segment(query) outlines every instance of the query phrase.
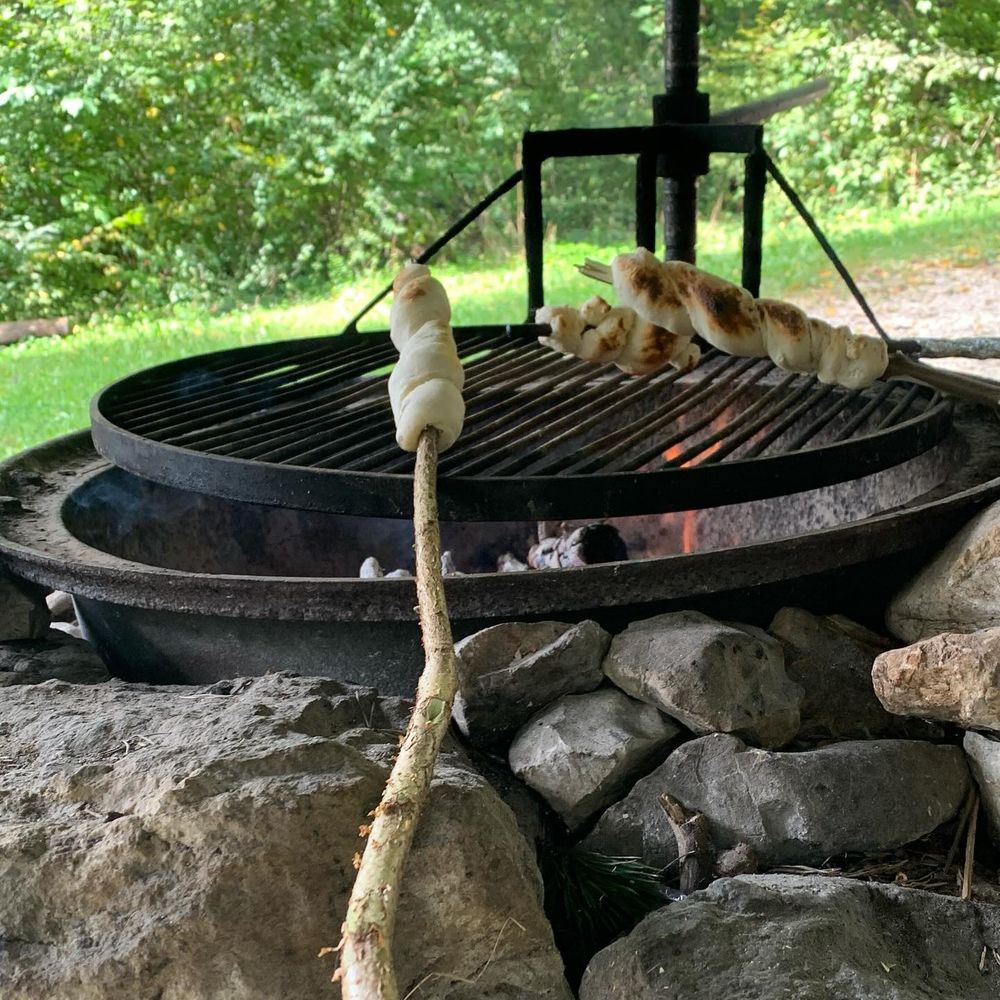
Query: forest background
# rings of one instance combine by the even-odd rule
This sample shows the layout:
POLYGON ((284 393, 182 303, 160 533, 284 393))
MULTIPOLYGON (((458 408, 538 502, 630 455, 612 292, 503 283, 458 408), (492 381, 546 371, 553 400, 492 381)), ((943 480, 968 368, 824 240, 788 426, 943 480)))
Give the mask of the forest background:
MULTIPOLYGON (((230 303, 323 288, 390 265, 419 249, 514 168, 523 129, 648 122, 650 96, 662 90, 662 4, 567 0, 460 2, 456 0, 260 0, 25 0, 0 6, 0 319, 158 307, 178 302, 230 303)), ((827 219, 853 207, 943 206, 997 184, 1000 150, 1000 7, 995 0, 882 0, 864 5, 840 0, 706 0, 702 5, 702 84, 718 110, 824 75, 833 85, 827 98, 769 122, 766 141, 794 185, 827 219)), ((545 170, 550 238, 607 242, 631 233, 631 165, 623 160, 560 163, 545 170)), ((508 197, 456 246, 457 254, 492 259, 511 253, 518 242, 516 200, 508 197)), ((718 156, 701 188, 704 215, 724 219, 739 212, 738 162, 718 156)))

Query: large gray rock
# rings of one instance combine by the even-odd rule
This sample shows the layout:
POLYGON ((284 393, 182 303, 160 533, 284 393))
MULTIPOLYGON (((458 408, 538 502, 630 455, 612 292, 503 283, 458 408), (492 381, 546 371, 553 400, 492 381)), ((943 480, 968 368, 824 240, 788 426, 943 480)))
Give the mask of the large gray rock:
POLYGON ((509 739, 533 714, 563 695, 594 690, 603 680, 601 663, 611 640, 610 635, 593 620, 575 624, 548 621, 536 623, 503 623, 473 634, 455 645, 459 688, 454 707, 454 717, 461 731, 476 745, 491 745, 509 739))
POLYGON ((662 776, 666 763, 636 783, 626 797, 605 810, 594 827, 581 843, 582 848, 613 857, 637 857, 652 868, 672 870, 678 859, 677 843, 658 798, 665 790, 662 776))
POLYGON ((44 591, 29 582, 0 574, 0 641, 32 639, 43 635, 49 627, 50 615, 45 599, 44 591))
POLYGON ((918 890, 835 878, 770 875, 728 878, 648 916, 628 935, 598 953, 583 976, 580 1000, 721 1000, 995 1000, 1000 994, 1000 969, 992 957, 1000 948, 1000 908, 918 890))
POLYGON ((759 746, 779 747, 793 739, 798 730, 802 689, 787 677, 780 643, 758 630, 720 623, 696 611, 665 614, 631 624, 626 630, 614 638, 604 663, 604 672, 619 688, 675 718, 695 733, 731 732, 759 746))
POLYGON ((923 640, 904 648, 887 651, 875 660, 872 674, 875 690, 884 707, 894 713, 954 722, 963 727, 1000 729, 1000 627, 967 634, 950 633, 923 640))
POLYGON ((817 616, 798 608, 786 607, 777 612, 768 630, 785 645, 785 673, 804 690, 798 738, 802 740, 830 739, 925 738, 941 735, 941 729, 920 719, 903 718, 886 711, 876 695, 872 680, 872 666, 877 656, 891 645, 854 622, 831 616, 817 616))
POLYGON ((663 757, 669 744, 681 733, 680 727, 652 707, 635 701, 616 689, 608 688, 584 694, 564 696, 534 717, 516 736, 509 750, 510 768, 553 807, 571 829, 578 827, 626 791, 636 779, 663 757))
POLYGON ((937 557, 900 590, 887 608, 886 621, 892 633, 909 643, 945 632, 968 632, 1000 626, 1000 503, 996 503, 977 516, 953 538, 937 557))
POLYGON ((971 772, 979 791, 988 822, 990 837, 1000 847, 1000 739, 976 732, 967 732, 964 738, 963 747, 967 756, 971 772))
POLYGON ((819 863, 836 854, 893 849, 929 833, 956 813, 967 791, 969 776, 960 748, 900 740, 846 742, 793 754, 751 749, 735 737, 719 734, 687 742, 599 819, 593 835, 641 838, 644 856, 653 864, 666 863, 674 850, 670 831, 657 812, 659 795, 667 791, 685 806, 705 814, 714 846, 724 850, 746 841, 764 863, 819 863))
POLYGON ((52 627, 41 638, 12 642, 0 643, 0 686, 35 684, 50 680, 61 680, 76 684, 92 684, 107 681, 110 673, 89 642, 66 634, 52 627))
MULTIPOLYGON (((115 681, 87 689, 58 682, 8 690, 0 703, 0 995, 6 1000, 98 1000, 160 997, 164 1000, 292 1000, 341 995, 329 982, 332 960, 317 961, 319 947, 336 945, 354 872, 352 856, 364 846, 357 830, 377 802, 406 712, 402 703, 327 680, 271 676, 201 688, 131 686, 115 681)), ((395 953, 402 994, 422 983, 418 996, 469 1000, 570 997, 540 902, 541 887, 533 853, 516 829, 512 815, 452 743, 440 761, 403 881, 395 953)))

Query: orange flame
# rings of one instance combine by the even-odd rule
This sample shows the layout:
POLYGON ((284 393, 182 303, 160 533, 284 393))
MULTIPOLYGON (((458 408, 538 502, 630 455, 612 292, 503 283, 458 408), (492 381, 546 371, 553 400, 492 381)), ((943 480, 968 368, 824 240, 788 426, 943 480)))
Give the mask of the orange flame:
MULTIPOLYGON (((685 555, 695 551, 697 547, 698 510, 688 510, 681 513, 681 550, 685 555)), ((731 415, 729 407, 713 419, 707 427, 702 430, 703 437, 698 440, 710 437, 725 427, 731 415)), ((713 443, 681 465, 680 468, 687 468, 708 458, 721 447, 721 440, 713 443)), ((671 445, 663 453, 663 458, 668 462, 673 463, 692 445, 688 442, 671 445)), ((671 518, 676 515, 664 515, 671 518)))

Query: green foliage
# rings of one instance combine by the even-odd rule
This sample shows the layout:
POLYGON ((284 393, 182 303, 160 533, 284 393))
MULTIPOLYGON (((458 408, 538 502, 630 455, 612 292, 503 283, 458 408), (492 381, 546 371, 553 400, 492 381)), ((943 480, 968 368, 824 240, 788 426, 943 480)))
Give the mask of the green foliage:
POLYGON ((630 932, 645 915, 670 903, 670 897, 659 871, 644 864, 639 859, 610 857, 575 847, 567 849, 551 846, 543 854, 543 876, 545 884, 545 907, 571 983, 577 984, 591 957, 621 934, 630 932))
MULTIPOLYGON (((250 5, 221 0, 0 0, 0 319, 190 301, 251 298, 291 287, 319 287, 417 250, 514 167, 522 129, 648 122, 650 95, 661 89, 661 6, 539 0, 531 5, 450 0, 266 0, 250 5)), ((768 133, 794 183, 833 209, 852 202, 937 202, 996 179, 998 1, 881 0, 864 8, 839 0, 704 0, 703 16, 704 85, 720 108, 824 73, 836 82, 834 93, 818 105, 774 119, 768 133)), ((558 163, 546 167, 549 218, 562 236, 627 240, 631 229, 631 164, 623 161, 558 163)), ((463 242, 466 251, 487 252, 516 244, 515 198, 507 197, 463 242)), ((738 208, 729 188, 739 168, 720 157, 704 186, 705 207, 738 208)))
POLYGON ((863 6, 843 0, 770 0, 717 3, 707 0, 704 44, 714 55, 702 79, 717 106, 742 102, 755 93, 772 91, 823 75, 833 83, 824 100, 773 118, 767 125, 767 140, 796 189, 832 211, 845 205, 939 204, 961 193, 995 184, 1000 177, 1000 131, 996 118, 1000 104, 1000 2, 996 0, 952 0, 947 4, 922 0, 883 0, 863 6))

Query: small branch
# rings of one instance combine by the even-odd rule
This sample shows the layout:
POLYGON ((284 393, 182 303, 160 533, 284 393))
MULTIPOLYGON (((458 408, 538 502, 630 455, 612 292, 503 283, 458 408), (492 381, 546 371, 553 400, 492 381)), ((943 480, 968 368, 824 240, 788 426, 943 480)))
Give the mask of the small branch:
POLYGON ((429 790, 436 759, 448 727, 457 684, 453 643, 442 578, 436 485, 439 431, 427 427, 419 439, 414 476, 414 516, 417 592, 426 666, 419 679, 416 703, 398 756, 373 819, 344 922, 340 971, 343 1000, 398 1000, 399 993, 392 961, 392 941, 403 867, 408 854, 420 812, 429 790))
POLYGON ((972 402, 994 407, 1000 405, 1000 384, 988 382, 969 375, 933 368, 918 361, 914 361, 899 352, 890 354, 889 364, 885 374, 890 378, 902 378, 922 383, 944 392, 972 402))
POLYGON ((38 337, 65 336, 71 332, 69 317, 60 317, 55 319, 41 319, 14 321, 0 323, 0 345, 10 345, 29 338, 38 337))
POLYGON ((969 821, 973 807, 976 803, 977 794, 974 788, 969 790, 962 808, 954 836, 946 856, 943 874, 947 877, 956 855, 963 834, 969 821))
POLYGON ((688 813, 679 801, 665 792, 658 798, 676 840, 679 860, 680 879, 679 890, 686 895, 694 891, 711 876, 710 853, 710 841, 706 819, 699 813, 688 813))
POLYGON ((978 360, 1000 359, 1000 337, 969 337, 967 338, 919 338, 915 341, 919 346, 919 358, 924 359, 951 358, 968 358, 978 360))
POLYGON ((969 824, 965 848, 965 855, 960 897, 964 900, 970 900, 972 896, 972 883, 974 864, 975 843, 979 806, 979 796, 975 794, 969 824))

